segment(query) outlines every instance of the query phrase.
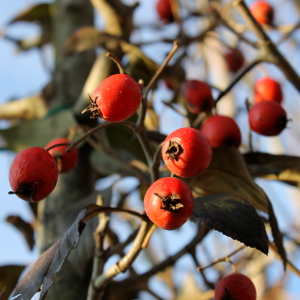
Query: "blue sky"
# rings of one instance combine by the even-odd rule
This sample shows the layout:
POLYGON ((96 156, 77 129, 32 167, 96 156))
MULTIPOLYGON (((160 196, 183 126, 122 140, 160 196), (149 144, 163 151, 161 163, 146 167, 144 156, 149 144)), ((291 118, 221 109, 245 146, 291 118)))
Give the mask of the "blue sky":
MULTIPOLYGON (((43 67, 37 50, 31 50, 25 53, 16 53, 15 45, 0 38, 0 103, 38 93, 44 85, 48 82, 49 78, 43 67)), ((12 226, 5 222, 7 215, 18 215, 29 222, 33 218, 27 204, 27 203, 12 195, 6 194, 10 189, 8 178, 8 173, 11 161, 15 154, 7 151, 0 151, 0 164, 1 168, 0 177, 1 186, 0 193, 0 238, 1 242, 0 253, 0 265, 9 264, 27 264, 35 261, 38 255, 37 250, 30 252, 21 234, 12 226)), ((298 129, 299 121, 299 95, 290 83, 284 84, 285 106, 289 113, 294 116, 294 120, 291 124, 289 132, 283 134, 279 139, 269 140, 262 139, 255 135, 255 139, 261 150, 275 152, 285 152, 299 156, 300 134, 298 129)), ((292 221, 299 225, 297 210, 299 212, 299 190, 291 187, 284 188, 284 195, 281 189, 283 185, 258 179, 258 183, 267 191, 274 204, 275 212, 280 212, 279 222, 282 229, 289 230, 292 221), (286 206, 286 199, 290 200, 286 206)), ((30 5, 42 1, 12 0, 10 1, 0 1, 0 31, 6 28, 7 22, 13 18, 15 14, 30 5)), ((16 37, 32 36, 38 32, 38 26, 23 24, 11 25, 7 33, 16 37)), ((141 1, 142 5, 136 17, 137 22, 150 22, 155 19, 154 10, 149 1, 141 1)), ((290 51, 288 58, 292 61, 295 68, 300 73, 299 51, 290 51)), ((153 59, 161 57, 168 51, 170 47, 157 47, 155 53, 145 50, 153 59)), ((300 294, 300 280, 293 275, 288 287, 294 292, 300 294)), ((186 225, 181 233, 181 239, 188 239, 193 229, 193 225, 186 225)), ((273 67, 263 66, 266 70, 275 74, 280 79, 284 80, 284 76, 273 67)), ((165 89, 158 95, 159 99, 171 97, 170 92, 165 89)), ((169 244, 175 237, 175 233, 168 233, 163 236, 169 244)), ((146 29, 135 38, 148 38, 151 31, 146 29)), ((242 86, 237 94, 244 98, 249 91, 242 86)), ((188 263, 180 262, 181 267, 189 269, 192 264, 188 259, 188 263)), ((169 111, 166 116, 167 120, 179 117, 169 111)), ((293 45, 285 44, 280 49, 285 52, 289 47, 293 50, 293 45)), ((169 133, 172 127, 164 127, 165 133, 169 133)), ((176 251, 180 244, 174 244, 173 251, 176 251)), ((0 126, 5 127, 6 122, 0 122, 0 126)), ((282 274, 280 267, 275 272, 282 274)), ((283 22, 283 17, 279 16, 279 20, 283 22)), ((244 124, 244 120, 239 120, 240 124, 244 124)), ((296 264, 300 267, 299 258, 296 264)), ((299 34, 295 37, 299 40, 299 34)), ((171 32, 173 28, 167 29, 171 32)))

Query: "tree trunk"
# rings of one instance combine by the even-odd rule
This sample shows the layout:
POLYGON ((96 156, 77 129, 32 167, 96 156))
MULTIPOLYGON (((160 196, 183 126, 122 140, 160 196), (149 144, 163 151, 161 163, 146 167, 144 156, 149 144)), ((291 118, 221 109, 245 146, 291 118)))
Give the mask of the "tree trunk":
MULTIPOLYGON (((72 56, 64 56, 62 51, 65 40, 78 29, 84 26, 92 26, 94 22, 94 12, 89 0, 56 0, 53 19, 53 43, 55 54, 55 67, 53 79, 55 88, 55 94, 50 103, 50 107, 57 107, 63 109, 73 105, 79 96, 95 59, 95 51, 89 51, 78 53, 72 56)), ((75 169, 65 174, 60 174, 58 183, 54 192, 44 201, 39 204, 39 213, 40 227, 38 231, 38 239, 41 252, 45 251, 63 235, 62 229, 70 207, 93 191, 96 178, 96 174, 89 162, 90 147, 86 143, 80 150, 79 162, 75 169)), ((86 275, 80 276, 75 272, 71 264, 67 261, 63 266, 57 277, 47 296, 47 300, 68 299, 85 299, 86 297, 90 272, 86 271, 86 275)))

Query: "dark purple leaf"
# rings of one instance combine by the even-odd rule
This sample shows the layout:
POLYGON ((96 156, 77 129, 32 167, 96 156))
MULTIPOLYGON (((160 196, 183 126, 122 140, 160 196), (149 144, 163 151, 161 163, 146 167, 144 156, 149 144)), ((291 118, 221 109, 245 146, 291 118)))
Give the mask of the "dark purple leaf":
POLYGON ((241 242, 247 246, 255 248, 266 254, 268 253, 268 239, 263 221, 262 220, 257 213, 254 207, 247 201, 238 195, 232 194, 217 194, 213 195, 207 196, 195 199, 195 206, 194 211, 190 219, 190 221, 200 224, 208 228, 219 231, 225 235, 241 242))

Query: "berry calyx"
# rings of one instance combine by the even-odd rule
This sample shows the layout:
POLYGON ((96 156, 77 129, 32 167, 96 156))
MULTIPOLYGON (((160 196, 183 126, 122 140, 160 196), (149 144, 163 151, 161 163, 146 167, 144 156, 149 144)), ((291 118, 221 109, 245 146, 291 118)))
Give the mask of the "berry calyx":
POLYGON ((69 171, 75 167, 78 161, 78 148, 74 148, 69 152, 67 154, 66 149, 68 148, 70 141, 66 138, 60 137, 62 138, 57 138, 53 140, 46 145, 45 149, 51 148, 51 149, 47 151, 54 157, 57 163, 59 170, 60 173, 68 172, 69 171), (62 145, 54 147, 52 147, 58 144, 65 144, 67 145, 62 145))
POLYGON ((224 55, 227 65, 229 71, 234 73, 236 72, 243 66, 244 62, 244 58, 243 54, 240 50, 236 49, 231 49, 224 55))
POLYGON ((162 178, 154 182, 148 189, 144 197, 144 208, 147 215, 152 222, 159 227, 168 230, 174 230, 182 226, 189 218, 193 212, 194 204, 194 199, 191 190, 185 182, 175 177, 165 177, 167 178, 162 178))
POLYGON ((156 4, 156 10, 158 14, 160 20, 165 21, 169 23, 174 21, 174 17, 173 14, 170 0, 158 0, 156 4))
POLYGON ((53 190, 55 188, 59 172, 55 159, 45 149, 38 147, 30 147, 17 154, 11 165, 9 173, 9 181, 13 191, 8 194, 15 194, 21 199, 32 202, 37 202, 47 197, 53 190))
POLYGON ((250 107, 249 114, 248 113, 250 128, 259 134, 266 136, 275 136, 281 133, 286 126, 288 121, 286 112, 278 102, 270 101, 262 101, 250 107))
POLYGON ((257 0, 259 1, 255 1, 250 7, 250 11, 258 23, 262 25, 263 24, 271 25, 273 24, 274 12, 273 8, 268 2, 261 0, 257 0))
POLYGON ((220 281, 216 287, 214 299, 217 300, 242 300, 240 299, 247 300, 256 300, 257 295, 255 287, 252 281, 246 276, 242 274, 238 273, 234 273, 225 277, 220 281))
POLYGON ((182 94, 186 102, 186 106, 187 108, 191 113, 198 114, 202 112, 210 112, 215 105, 215 103, 212 96, 211 89, 205 82, 197 80, 188 80, 186 81, 185 81, 182 87, 182 94))
POLYGON ((162 157, 165 163, 169 170, 178 176, 183 177, 191 177, 197 175, 201 173, 207 168, 210 163, 212 156, 212 150, 209 142, 206 136, 197 129, 186 127, 188 128, 181 128, 174 131, 169 135, 166 138, 162 146, 162 157))
POLYGON ((121 122, 127 119, 133 115, 139 107, 142 100, 142 96, 141 89, 138 83, 131 77, 125 74, 116 74, 107 78, 101 82, 90 97, 91 104, 85 109, 81 112, 91 111, 92 113, 91 118, 95 118, 99 117, 104 120, 108 122, 121 122))
POLYGON ((257 103, 263 101, 274 101, 280 103, 282 102, 283 96, 281 86, 278 82, 273 79, 269 77, 265 77, 261 78, 257 81, 256 82, 254 86, 254 102, 257 103))
POLYGON ((241 133, 240 129, 234 119, 230 117, 218 115, 215 115, 208 118, 202 126, 200 130, 208 139, 210 143, 211 147, 218 147, 226 145, 231 146, 239 147, 241 143, 241 133))

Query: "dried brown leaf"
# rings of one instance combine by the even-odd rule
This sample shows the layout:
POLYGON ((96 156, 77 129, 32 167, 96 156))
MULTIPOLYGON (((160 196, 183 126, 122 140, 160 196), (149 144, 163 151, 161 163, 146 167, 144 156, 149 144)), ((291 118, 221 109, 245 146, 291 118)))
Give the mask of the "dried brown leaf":
POLYGON ((21 274, 25 268, 25 266, 19 265, 5 265, 0 267, 0 299, 2 300, 6 300, 8 299, 16 284, 21 274))
POLYGON ((60 270, 63 264, 69 255, 71 251, 77 247, 81 234, 85 226, 85 222, 102 212, 126 212, 138 216, 136 217, 144 218, 144 216, 136 212, 126 210, 117 208, 105 207, 99 206, 95 204, 90 204, 83 209, 78 215, 76 220, 60 240, 57 241, 54 245, 41 255, 41 256, 20 281, 14 290, 13 295, 14 299, 21 300, 28 300, 32 298, 35 293, 41 289, 40 299, 45 299, 47 293, 54 281, 55 276, 60 270))
POLYGON ((300 186, 300 157, 295 156, 281 155, 275 155, 266 153, 256 152, 243 154, 250 172, 253 177, 261 177, 269 179, 279 180, 294 186, 300 186))
POLYGON ((72 55, 76 53, 76 52, 80 52, 88 50, 93 49, 100 46, 103 43, 111 39, 115 39, 117 38, 105 32, 98 31, 95 27, 90 26, 86 26, 86 27, 81 28, 78 30, 72 35, 67 39, 64 45, 63 53, 66 55, 72 55))
POLYGON ((25 221, 19 216, 17 216, 11 215, 6 218, 6 221, 11 224, 17 229, 19 230, 24 237, 26 241, 28 246, 29 246, 30 250, 32 250, 35 243, 34 234, 34 230, 31 224, 25 221))

